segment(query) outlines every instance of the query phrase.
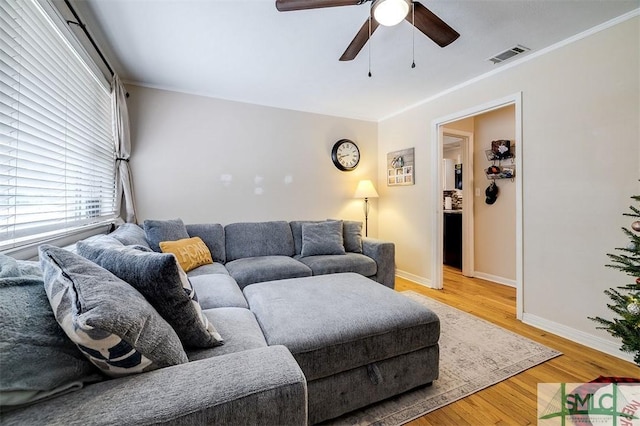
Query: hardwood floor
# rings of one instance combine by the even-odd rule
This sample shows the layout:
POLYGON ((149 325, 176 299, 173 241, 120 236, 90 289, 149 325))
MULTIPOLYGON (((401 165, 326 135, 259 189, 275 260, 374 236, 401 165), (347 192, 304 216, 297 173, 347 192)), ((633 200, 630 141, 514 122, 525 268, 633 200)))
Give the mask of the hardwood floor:
POLYGON ((563 355, 532 368, 513 377, 428 414, 410 423, 413 426, 440 425, 537 425, 537 383, 575 383, 588 382, 599 376, 615 376, 640 377, 640 369, 634 364, 589 348, 520 322, 515 316, 515 288, 489 282, 481 279, 463 277, 459 270, 444 266, 444 290, 434 290, 396 277, 396 291, 412 290, 475 315, 547 346, 561 351, 563 355))

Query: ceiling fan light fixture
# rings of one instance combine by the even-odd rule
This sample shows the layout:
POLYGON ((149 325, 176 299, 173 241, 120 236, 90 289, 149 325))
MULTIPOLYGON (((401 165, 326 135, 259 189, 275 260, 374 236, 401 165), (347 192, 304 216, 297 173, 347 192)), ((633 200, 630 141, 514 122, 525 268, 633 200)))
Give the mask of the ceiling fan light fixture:
POLYGON ((372 13, 377 22, 385 26, 393 26, 398 24, 408 15, 410 8, 410 0, 375 0, 372 6, 372 13))

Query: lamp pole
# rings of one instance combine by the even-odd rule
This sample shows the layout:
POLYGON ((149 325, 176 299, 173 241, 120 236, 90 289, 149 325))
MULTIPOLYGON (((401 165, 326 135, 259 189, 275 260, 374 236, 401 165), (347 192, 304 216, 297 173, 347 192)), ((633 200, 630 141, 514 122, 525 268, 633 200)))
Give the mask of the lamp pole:
POLYGON ((358 184, 354 197, 357 198, 364 199, 365 226, 365 237, 368 237, 368 215, 370 211, 369 198, 377 198, 378 194, 371 180, 361 180, 358 184))
POLYGON ((364 198, 365 206, 364 204, 365 216, 365 235, 367 238, 368 234, 368 218, 369 210, 368 197, 366 197, 364 198))

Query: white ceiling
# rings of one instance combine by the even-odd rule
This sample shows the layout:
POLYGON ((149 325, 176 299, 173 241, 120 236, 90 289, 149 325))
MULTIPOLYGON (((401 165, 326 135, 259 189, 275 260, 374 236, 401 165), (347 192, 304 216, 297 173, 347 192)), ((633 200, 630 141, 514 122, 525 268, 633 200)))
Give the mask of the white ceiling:
POLYGON ((368 16, 370 4, 278 13, 272 0, 75 0, 74 6, 83 18, 101 48, 123 80, 135 84, 289 109, 377 121, 456 85, 505 65, 494 65, 486 59, 518 44, 531 48, 528 55, 632 11, 640 8, 640 0, 420 0, 423 4, 461 34, 460 38, 444 49, 439 47, 405 21, 394 27, 379 27, 370 40, 372 78, 367 77, 369 58, 368 43, 354 61, 340 63, 338 59, 368 16), (412 70, 412 39, 415 35, 416 68, 412 70))

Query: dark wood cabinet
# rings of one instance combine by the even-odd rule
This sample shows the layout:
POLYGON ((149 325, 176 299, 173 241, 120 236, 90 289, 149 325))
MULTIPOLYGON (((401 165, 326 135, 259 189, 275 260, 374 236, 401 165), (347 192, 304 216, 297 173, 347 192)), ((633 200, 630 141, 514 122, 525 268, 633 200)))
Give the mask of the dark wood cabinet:
POLYGON ((448 213, 444 212, 444 235, 443 254, 444 264, 460 269, 462 266, 462 213, 448 213))

